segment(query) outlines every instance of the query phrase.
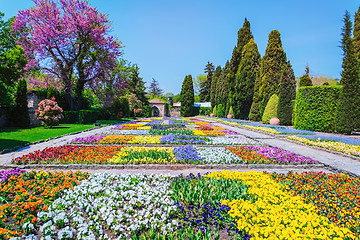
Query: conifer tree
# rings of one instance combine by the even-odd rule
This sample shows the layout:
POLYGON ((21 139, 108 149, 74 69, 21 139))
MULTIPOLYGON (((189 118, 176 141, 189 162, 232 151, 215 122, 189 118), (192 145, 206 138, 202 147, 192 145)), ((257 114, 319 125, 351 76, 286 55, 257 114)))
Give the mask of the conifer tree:
POLYGON ((22 80, 19 80, 16 87, 16 91, 15 108, 12 113, 13 117, 13 121, 17 127, 27 127, 30 125, 30 121, 28 108, 27 101, 27 83, 25 79, 20 79, 22 80))
POLYGON ((277 116, 280 121, 281 125, 292 125, 292 116, 293 108, 292 101, 295 99, 296 95, 296 84, 294 72, 290 63, 290 61, 289 61, 282 67, 284 67, 283 72, 283 74, 280 81, 279 96, 279 101, 277 111, 277 116))
POLYGON ((358 59, 360 58, 360 6, 358 10, 355 14, 354 19, 353 40, 354 51, 358 59))
POLYGON ((194 102, 194 93, 192 76, 190 75, 186 75, 188 76, 185 76, 182 86, 181 95, 181 104, 180 111, 181 115, 186 117, 191 116, 193 112, 194 102))
POLYGON ((281 41, 280 34, 278 30, 274 30, 269 34, 269 38, 267 47, 263 58, 260 72, 261 76, 261 83, 260 92, 261 100, 259 110, 260 108, 260 114, 262 117, 263 112, 270 97, 274 94, 278 95, 279 91, 280 81, 282 74, 283 66, 286 62, 286 55, 283 49, 281 41))
POLYGON ((224 106, 226 105, 229 91, 228 86, 228 78, 229 68, 230 66, 229 61, 227 61, 224 68, 221 73, 219 79, 217 80, 216 95, 216 105, 222 104, 224 106))
POLYGON ((216 98, 218 94, 217 93, 217 82, 221 74, 222 70, 221 66, 217 66, 217 67, 214 72, 212 76, 211 91, 211 104, 212 106, 216 106, 217 100, 216 98))
POLYGON ((261 98, 260 91, 261 81, 260 74, 259 72, 255 80, 254 90, 253 101, 252 101, 250 110, 248 118, 253 121, 260 121, 261 119, 260 110, 260 106, 261 98))
POLYGON ((212 76, 214 71, 214 67, 212 63, 208 62, 204 70, 207 75, 207 79, 201 83, 199 96, 201 102, 209 102, 211 98, 211 92, 212 76))
POLYGON ((360 90, 359 71, 359 67, 357 58, 355 54, 354 48, 351 36, 352 28, 352 24, 350 20, 350 14, 346 11, 344 19, 344 26, 342 30, 342 38, 341 45, 343 52, 343 61, 342 66, 343 70, 341 74, 341 79, 340 83, 343 87, 339 98, 336 115, 336 125, 335 127, 337 132, 349 134, 356 129, 360 129, 360 90))
POLYGON ((305 73, 304 75, 300 77, 299 86, 300 87, 306 86, 310 86, 314 85, 312 83, 311 77, 310 79, 309 73, 310 71, 308 66, 306 66, 305 73))
POLYGON ((234 99, 233 105, 234 109, 234 113, 236 118, 244 119, 248 118, 254 95, 254 91, 255 81, 259 74, 261 57, 256 44, 252 38, 248 43, 244 46, 241 59, 238 70, 236 74, 236 81, 234 99))

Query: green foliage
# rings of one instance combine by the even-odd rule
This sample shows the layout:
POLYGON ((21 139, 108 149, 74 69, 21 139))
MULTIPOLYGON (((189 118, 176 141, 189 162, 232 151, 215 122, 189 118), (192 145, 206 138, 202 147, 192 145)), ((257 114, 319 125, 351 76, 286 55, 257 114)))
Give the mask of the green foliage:
POLYGON ((136 65, 132 65, 130 68, 129 82, 128 84, 131 92, 136 95, 136 98, 140 100, 143 104, 147 103, 146 90, 145 82, 143 80, 139 75, 139 67, 136 65))
POLYGON ((82 124, 88 124, 95 123, 97 120, 99 115, 99 111, 95 110, 80 110, 79 115, 79 122, 82 124))
POLYGON ((258 51, 257 46, 252 38, 244 47, 243 49, 241 61, 238 70, 236 74, 236 83, 235 88, 234 103, 235 117, 237 118, 244 119, 248 118, 253 100, 254 96, 254 89, 256 80, 259 76, 260 64, 261 57, 258 51))
POLYGON ((344 26, 342 34, 342 48, 344 53, 343 62, 342 66, 343 70, 341 74, 341 79, 340 84, 343 86, 342 91, 340 94, 338 106, 336 114, 336 131, 341 133, 350 134, 354 130, 360 130, 360 94, 359 67, 358 60, 355 54, 354 48, 351 37, 352 28, 352 24, 350 20, 350 16, 348 12, 345 13, 344 22, 345 26, 344 26))
POLYGON ((213 108, 211 107, 200 107, 199 111, 199 115, 210 115, 212 112, 213 108))
POLYGON ((231 106, 230 106, 228 114, 234 115, 233 107, 231 106))
POLYGON ((295 100, 296 94, 296 85, 295 76, 291 65, 289 61, 284 65, 283 75, 280 81, 279 96, 279 103, 277 111, 277 116, 280 121, 281 125, 291 125, 292 123, 293 101, 295 100))
POLYGON ((223 104, 219 104, 217 107, 216 112, 217 110, 216 116, 220 118, 224 118, 225 116, 225 110, 223 106, 223 104))
POLYGON ((159 84, 157 80, 153 78, 152 79, 152 80, 149 87, 149 94, 155 96, 161 96, 163 92, 163 91, 159 86, 159 84))
POLYGON ((217 100, 217 83, 220 77, 222 70, 221 66, 217 66, 217 67, 214 72, 212 76, 211 90, 210 97, 211 104, 212 106, 216 106, 217 100))
POLYGON ((182 86, 181 95, 181 104, 180 111, 181 115, 186 117, 191 116, 193 115, 194 107, 194 93, 192 77, 191 75, 187 75, 184 79, 182 86))
POLYGON ((313 86, 312 80, 311 79, 309 75, 309 68, 310 67, 306 66, 305 74, 304 75, 300 77, 299 86, 300 87, 309 86, 313 86))
POLYGON ((213 112, 212 112, 216 118, 217 114, 217 107, 216 105, 213 109, 213 112))
POLYGON ((39 99, 40 100, 49 99, 53 97, 55 97, 55 99, 59 106, 65 111, 71 110, 70 109, 70 107, 67 100, 66 101, 67 95, 68 94, 64 91, 59 91, 56 89, 52 88, 49 88, 45 89, 36 89, 36 94, 39 99))
POLYGON ((341 89, 341 86, 310 86, 308 87, 303 87, 299 88, 296 94, 295 104, 293 114, 293 124, 296 129, 301 129, 314 131, 329 132, 335 132, 335 116, 337 104, 341 89))
POLYGON ((271 118, 276 117, 277 117, 278 107, 279 101, 279 97, 275 94, 273 94, 270 98, 267 104, 262 117, 262 122, 266 124, 269 124, 271 118))
POLYGON ((75 123, 79 121, 79 112, 77 111, 64 111, 63 113, 64 117, 62 121, 62 123, 71 124, 75 123))
POLYGON ((145 117, 146 118, 151 117, 152 111, 151 107, 147 105, 146 105, 142 107, 142 110, 141 117, 145 117))
POLYGON ((215 96, 216 101, 216 105, 222 104, 225 107, 227 103, 229 90, 228 85, 228 76, 230 68, 230 64, 229 61, 227 61, 223 70, 222 70, 220 75, 217 81, 216 88, 215 96))
POLYGON ((280 37, 279 31, 275 30, 269 34, 269 38, 267 47, 264 56, 262 60, 260 73, 261 79, 261 85, 259 90, 261 98, 260 107, 259 105, 260 111, 260 115, 262 116, 269 98, 274 94, 279 94, 280 80, 282 76, 283 72, 283 66, 286 62, 286 55, 283 49, 280 37))
POLYGON ((208 62, 204 70, 207 75, 207 76, 206 80, 201 82, 199 95, 201 103, 202 102, 209 102, 210 100, 210 93, 212 85, 212 78, 214 71, 214 67, 212 63, 208 62))
MULTIPOLYGON (((195 79, 193 80, 194 92, 195 95, 199 95, 201 87, 204 81, 207 81, 207 75, 203 74, 199 74, 196 78, 196 81, 195 79)), ((200 100, 199 101, 200 103, 200 100)))
POLYGON ((360 52, 360 7, 359 7, 357 12, 355 13, 354 20, 353 38, 353 42, 355 55, 356 55, 359 60, 360 52))
POLYGON ((130 111, 128 99, 126 97, 122 96, 122 97, 117 98, 113 101, 111 105, 108 109, 110 112, 111 118, 114 119, 119 120, 125 117, 129 117, 130 115, 130 111))
POLYGON ((27 83, 25 79, 22 79, 18 81, 16 88, 16 92, 15 107, 12 112, 12 121, 16 127, 21 127, 25 128, 30 126, 30 121, 28 108, 27 103, 27 83))

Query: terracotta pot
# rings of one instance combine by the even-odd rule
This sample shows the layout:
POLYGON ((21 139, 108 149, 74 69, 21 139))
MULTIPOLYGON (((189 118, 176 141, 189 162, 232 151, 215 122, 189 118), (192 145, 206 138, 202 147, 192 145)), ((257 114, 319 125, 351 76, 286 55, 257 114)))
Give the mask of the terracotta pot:
POLYGON ((280 125, 280 120, 276 117, 274 117, 270 119, 270 124, 273 125, 280 125))
POLYGON ((214 113, 212 113, 211 112, 210 117, 214 117, 214 113))
POLYGON ((232 114, 228 114, 227 117, 228 119, 232 119, 233 117, 233 115, 232 114))

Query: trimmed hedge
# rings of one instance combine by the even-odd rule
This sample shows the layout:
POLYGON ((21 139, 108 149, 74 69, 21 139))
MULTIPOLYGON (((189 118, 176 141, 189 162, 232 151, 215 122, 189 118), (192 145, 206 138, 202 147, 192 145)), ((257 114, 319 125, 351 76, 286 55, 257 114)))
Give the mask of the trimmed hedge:
POLYGON ((79 115, 78 111, 64 111, 63 113, 64 117, 61 122, 62 123, 72 124, 78 122, 79 120, 79 115))
POLYGON ((99 111, 95 110, 80 110, 79 117, 79 122, 83 124, 95 123, 97 120, 99 115, 99 111))
POLYGON ((279 99, 278 95, 274 94, 270 97, 270 98, 265 108, 262 118, 262 122, 266 124, 268 124, 270 123, 270 119, 274 117, 277 117, 277 113, 279 101, 279 99))
POLYGON ((212 112, 212 107, 200 107, 199 111, 199 115, 210 115, 212 112))
POLYGON ((335 118, 337 103, 340 93, 342 86, 310 86, 308 87, 300 87, 296 95, 294 110, 293 115, 293 124, 296 129, 301 129, 306 130, 326 132, 335 132, 335 118))
POLYGON ((225 110, 223 106, 223 104, 219 104, 216 109, 216 117, 223 118, 225 117, 225 110))

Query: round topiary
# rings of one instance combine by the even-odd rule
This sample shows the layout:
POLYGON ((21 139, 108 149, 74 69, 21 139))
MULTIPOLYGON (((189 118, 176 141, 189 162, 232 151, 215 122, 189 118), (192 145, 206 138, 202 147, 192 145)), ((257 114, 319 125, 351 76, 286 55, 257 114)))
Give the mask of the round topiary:
POLYGON ((271 118, 276 117, 277 117, 277 110, 279 101, 279 97, 275 94, 273 94, 270 98, 265 108, 262 118, 262 122, 268 124, 269 124, 271 118))

